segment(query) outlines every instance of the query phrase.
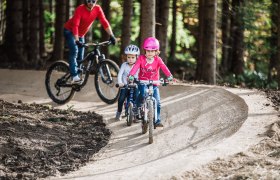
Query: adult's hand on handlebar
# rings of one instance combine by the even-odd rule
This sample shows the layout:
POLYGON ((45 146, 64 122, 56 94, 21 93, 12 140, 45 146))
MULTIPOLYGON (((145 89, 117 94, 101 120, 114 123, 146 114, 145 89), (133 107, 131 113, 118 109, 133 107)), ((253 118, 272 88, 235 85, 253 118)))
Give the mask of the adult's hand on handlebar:
POLYGON ((115 35, 110 35, 109 41, 114 45, 115 45, 117 41, 115 37, 113 36, 115 35))
POLYGON ((78 47, 80 47, 80 48, 85 46, 84 43, 81 42, 76 40, 75 42, 78 47))

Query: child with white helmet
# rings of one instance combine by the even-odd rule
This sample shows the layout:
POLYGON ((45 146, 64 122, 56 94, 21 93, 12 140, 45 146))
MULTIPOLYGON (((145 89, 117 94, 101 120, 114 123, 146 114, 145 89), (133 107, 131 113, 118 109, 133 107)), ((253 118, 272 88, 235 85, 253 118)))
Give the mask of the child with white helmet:
MULTIPOLYGON (((121 120, 121 114, 123 106, 123 104, 128 94, 127 89, 123 88, 120 87, 124 87, 127 83, 127 78, 130 71, 134 65, 138 56, 139 56, 140 52, 139 48, 135 45, 130 45, 126 47, 124 53, 126 56, 126 62, 123 63, 120 68, 118 75, 118 82, 120 89, 120 95, 118 101, 118 108, 116 114, 116 120, 121 120)), ((138 72, 136 72, 135 75, 136 79, 138 76, 138 72)))
MULTIPOLYGON (((134 66, 131 70, 129 74, 129 80, 133 80, 135 78, 136 72, 140 69, 138 76, 139 81, 140 80, 159 80, 159 70, 161 69, 166 76, 167 76, 169 81, 172 81, 173 77, 169 70, 162 60, 158 55, 159 55, 159 46, 160 48, 159 42, 156 38, 152 37, 149 37, 144 40, 143 46, 144 52, 145 50, 144 55, 140 55, 137 60, 137 61, 134 66)), ((153 89, 154 91, 153 95, 154 97, 157 101, 157 119, 155 123, 156 128, 157 127, 163 127, 163 124, 161 123, 160 114, 161 107, 159 89, 158 90, 158 85, 153 85, 153 89)), ((137 107, 140 107, 142 102, 144 98, 144 94, 147 88, 148 87, 144 84, 139 83, 141 84, 138 85, 138 89, 140 93, 138 96, 136 103, 137 103, 137 107)))

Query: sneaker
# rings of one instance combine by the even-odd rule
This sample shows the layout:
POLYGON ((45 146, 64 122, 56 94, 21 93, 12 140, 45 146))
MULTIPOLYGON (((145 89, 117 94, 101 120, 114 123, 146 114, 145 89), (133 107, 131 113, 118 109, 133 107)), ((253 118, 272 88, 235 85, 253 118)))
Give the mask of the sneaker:
POLYGON ((73 77, 72 80, 72 84, 77 84, 81 83, 81 78, 77 75, 73 77))
POLYGON ((156 126, 154 127, 164 127, 162 123, 158 123, 154 125, 156 126))
POLYGON ((114 118, 118 121, 122 120, 121 119, 121 113, 120 112, 116 112, 116 117, 114 118))

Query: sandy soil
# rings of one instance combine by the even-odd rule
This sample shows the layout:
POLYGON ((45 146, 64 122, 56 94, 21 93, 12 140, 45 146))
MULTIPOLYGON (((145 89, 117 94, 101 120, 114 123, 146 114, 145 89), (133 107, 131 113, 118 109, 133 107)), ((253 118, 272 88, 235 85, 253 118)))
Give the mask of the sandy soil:
POLYGON ((93 83, 89 83, 86 88, 79 92, 71 102, 63 106, 59 106, 51 102, 44 89, 44 71, 22 71, 0 70, 0 99, 16 103, 19 99, 25 103, 34 103, 49 105, 59 109, 72 109, 82 111, 94 111, 102 115, 104 121, 112 132, 109 144, 98 153, 90 158, 91 161, 77 171, 72 172, 64 176, 58 174, 49 178, 54 179, 152 179, 243 179, 272 178, 276 179, 279 174, 279 161, 277 160, 279 148, 279 138, 274 138, 279 136, 278 124, 274 124, 269 132, 270 136, 265 135, 272 123, 277 122, 279 113, 266 97, 265 93, 255 90, 235 89, 212 86, 178 84, 161 89, 162 105, 162 117, 164 124, 164 128, 155 130, 155 141, 152 145, 148 145, 148 135, 141 135, 141 129, 139 124, 135 124, 131 127, 126 127, 125 121, 116 122, 113 118, 117 105, 107 105, 100 101, 95 92, 93 83))

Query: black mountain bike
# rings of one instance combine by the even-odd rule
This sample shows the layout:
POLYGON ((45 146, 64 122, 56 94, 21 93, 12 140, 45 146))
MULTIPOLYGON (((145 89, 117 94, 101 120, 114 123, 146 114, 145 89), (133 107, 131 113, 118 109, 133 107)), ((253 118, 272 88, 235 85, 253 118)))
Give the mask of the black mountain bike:
POLYGON ((100 49, 101 46, 106 46, 111 44, 111 40, 98 43, 88 43, 83 46, 87 47, 92 46, 93 48, 86 56, 82 61, 78 62, 78 71, 79 75, 82 80, 77 84, 72 84, 71 80, 72 81, 70 73, 69 65, 66 61, 60 60, 55 62, 48 68, 45 79, 45 83, 47 92, 50 98, 55 102, 59 104, 64 104, 68 102, 73 98, 74 94, 82 89, 87 83, 88 79, 91 74, 95 75, 94 83, 95 81, 95 87, 98 95, 105 103, 109 104, 113 104, 118 99, 119 91, 120 90, 114 87, 117 83, 117 77, 119 70, 118 65, 113 61, 109 59, 106 59, 104 54, 101 54, 100 49))

